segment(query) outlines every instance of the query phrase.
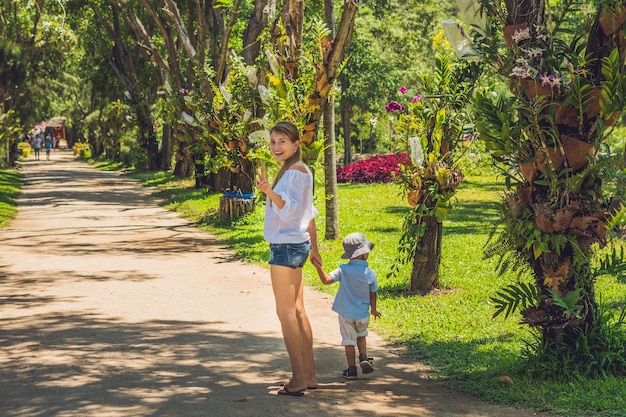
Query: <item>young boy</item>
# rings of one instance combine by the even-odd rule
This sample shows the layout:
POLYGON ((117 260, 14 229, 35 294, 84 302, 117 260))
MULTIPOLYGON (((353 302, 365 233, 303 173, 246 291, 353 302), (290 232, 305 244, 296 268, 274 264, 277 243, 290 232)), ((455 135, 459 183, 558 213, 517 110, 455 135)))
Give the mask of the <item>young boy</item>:
POLYGON ((367 355, 366 344, 367 329, 369 322, 369 313, 377 319, 381 315, 376 308, 378 285, 375 272, 368 267, 367 259, 374 246, 362 233, 352 233, 345 237, 343 241, 344 253, 342 259, 351 259, 348 263, 340 266, 329 274, 324 271, 321 264, 313 262, 322 283, 326 285, 341 281, 332 309, 339 314, 339 326, 349 368, 343 371, 342 376, 348 379, 357 379, 357 370, 355 358, 355 344, 359 352, 359 364, 364 375, 374 371, 371 360, 367 355))

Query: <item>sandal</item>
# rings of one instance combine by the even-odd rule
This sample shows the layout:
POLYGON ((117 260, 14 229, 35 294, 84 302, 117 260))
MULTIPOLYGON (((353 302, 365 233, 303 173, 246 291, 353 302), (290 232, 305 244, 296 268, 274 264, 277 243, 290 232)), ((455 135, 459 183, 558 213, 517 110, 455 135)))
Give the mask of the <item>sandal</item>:
MULTIPOLYGON (((316 386, 307 386, 306 390, 314 390, 318 389, 318 385, 314 385, 316 386)), ((280 383, 279 385, 282 387, 284 387, 288 384, 284 383, 280 383)))
POLYGON ((278 395, 298 396, 304 396, 304 392, 302 391, 290 391, 285 384, 284 386, 283 384, 283 388, 279 389, 277 392, 278 395))

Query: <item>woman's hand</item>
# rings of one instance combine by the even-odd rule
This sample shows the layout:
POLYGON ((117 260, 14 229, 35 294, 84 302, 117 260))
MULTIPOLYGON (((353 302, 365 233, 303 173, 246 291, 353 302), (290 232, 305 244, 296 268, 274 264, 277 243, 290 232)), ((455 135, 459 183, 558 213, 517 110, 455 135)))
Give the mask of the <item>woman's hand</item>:
POLYGON ((259 169, 258 167, 256 170, 257 176, 256 181, 256 185, 258 189, 262 192, 268 195, 268 191, 271 190, 271 185, 267 179, 267 175, 266 168, 264 165, 259 169))
POLYGON ((310 261, 316 269, 317 268, 321 268, 322 266, 322 260, 320 255, 319 252, 315 251, 311 251, 310 256, 310 261))

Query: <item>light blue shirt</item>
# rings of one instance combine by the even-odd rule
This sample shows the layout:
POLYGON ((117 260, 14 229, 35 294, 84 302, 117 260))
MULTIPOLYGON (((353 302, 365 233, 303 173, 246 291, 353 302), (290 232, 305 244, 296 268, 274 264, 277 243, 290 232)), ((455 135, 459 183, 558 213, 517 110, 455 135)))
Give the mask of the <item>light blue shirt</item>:
POLYGON ((369 317, 370 303, 370 293, 378 290, 378 285, 375 272, 369 267, 367 261, 359 259, 352 259, 346 264, 342 265, 329 274, 335 282, 340 282, 340 286, 337 293, 332 309, 343 317, 355 320, 369 317))

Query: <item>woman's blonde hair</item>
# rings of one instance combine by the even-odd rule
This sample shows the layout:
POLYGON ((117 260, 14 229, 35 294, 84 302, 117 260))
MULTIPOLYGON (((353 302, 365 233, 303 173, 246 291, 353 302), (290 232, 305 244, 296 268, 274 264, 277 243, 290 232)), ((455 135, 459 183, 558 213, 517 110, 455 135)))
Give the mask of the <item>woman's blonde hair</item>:
MULTIPOLYGON (((293 143, 300 140, 300 133, 297 127, 292 123, 283 121, 275 124, 270 130, 270 134, 274 132, 283 134, 293 143)), ((301 160, 301 147, 298 146, 295 153, 287 159, 284 162, 277 173, 272 183, 272 189, 275 186, 287 170, 293 165, 301 160)))

